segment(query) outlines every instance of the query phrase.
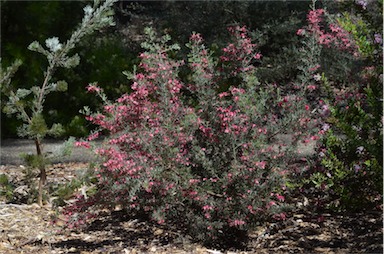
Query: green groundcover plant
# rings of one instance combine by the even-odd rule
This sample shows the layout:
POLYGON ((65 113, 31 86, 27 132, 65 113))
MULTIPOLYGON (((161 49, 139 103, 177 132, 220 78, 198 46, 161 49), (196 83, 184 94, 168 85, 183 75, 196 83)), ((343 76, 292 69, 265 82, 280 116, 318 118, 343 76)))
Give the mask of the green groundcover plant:
POLYGON ((248 35, 246 27, 235 26, 228 28, 233 41, 222 49, 222 55, 215 59, 203 43, 203 39, 198 33, 193 33, 187 45, 189 52, 187 61, 178 58, 179 45, 171 44, 168 34, 160 37, 151 29, 146 29, 146 41, 142 45, 145 51, 140 54, 141 64, 131 73, 125 73, 132 81, 131 94, 124 94, 115 101, 108 101, 101 88, 94 84, 88 86, 88 91, 100 95, 104 104, 104 112, 91 114, 86 110, 88 120, 101 128, 76 145, 90 148, 90 142, 101 134, 107 134, 105 143, 96 151, 102 161, 95 171, 98 180, 96 193, 90 197, 79 196, 77 202, 67 206, 64 213, 68 216, 68 227, 78 227, 84 225, 101 211, 121 207, 128 212, 144 214, 159 224, 176 225, 182 228, 196 240, 211 243, 225 239, 240 240, 253 227, 267 219, 285 219, 286 204, 284 194, 289 162, 299 157, 296 144, 319 138, 311 133, 317 131, 316 124, 311 121, 312 111, 305 98, 306 88, 297 84, 290 90, 280 90, 278 84, 262 84, 256 77, 253 61, 263 57, 248 35))

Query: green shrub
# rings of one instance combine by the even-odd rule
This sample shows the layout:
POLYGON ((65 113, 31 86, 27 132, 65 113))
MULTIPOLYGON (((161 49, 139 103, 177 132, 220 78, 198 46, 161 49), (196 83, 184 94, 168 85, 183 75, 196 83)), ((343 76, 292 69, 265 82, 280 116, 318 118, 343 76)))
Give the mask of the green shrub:
POLYGON ((0 198, 4 199, 6 201, 12 200, 13 196, 13 194, 14 186, 10 183, 8 178, 7 175, 3 174, 1 174, 0 177, 0 198))
MULTIPOLYGON (((304 180, 305 183, 312 183, 321 190, 327 190, 326 200, 330 207, 337 209, 358 210, 367 209, 380 204, 383 191, 383 161, 382 157, 383 147, 382 129, 383 125, 382 84, 382 40, 372 35, 382 34, 382 28, 372 26, 375 22, 363 19, 366 15, 344 13, 336 19, 322 9, 313 9, 308 16, 309 26, 297 32, 318 43, 311 48, 319 52, 317 60, 319 64, 313 75, 313 82, 317 88, 314 98, 321 101, 322 127, 322 143, 318 151, 318 158, 319 166, 315 167, 309 180, 304 180), (323 51, 333 52, 335 58, 339 58, 339 62, 332 63, 344 68, 347 78, 342 76, 337 77, 323 65, 324 61, 321 61, 323 51), (346 64, 345 59, 354 59, 346 64)), ((372 12, 380 11, 376 2, 372 1, 367 8, 372 12)))
MULTIPOLYGON (((97 191, 93 197, 79 197, 77 202, 67 207, 66 213, 69 217, 69 226, 82 226, 102 209, 113 209, 118 205, 131 212, 145 214, 160 224, 177 225, 182 228, 196 240, 210 244, 231 240, 233 244, 241 243, 249 230, 268 219, 285 219, 285 211, 288 207, 284 202, 283 189, 287 172, 286 165, 297 156, 296 145, 304 139, 311 138, 311 130, 316 131, 310 120, 310 109, 303 97, 304 91, 299 88, 290 92, 282 91, 275 85, 263 84, 258 81, 252 61, 261 58, 245 27, 230 27, 232 41, 223 49, 220 57, 215 58, 205 46, 201 35, 193 33, 187 46, 190 51, 187 61, 173 59, 180 47, 176 44, 171 44, 169 35, 158 38, 152 29, 146 29, 147 41, 142 44, 145 51, 140 54, 141 62, 133 73, 125 73, 133 80, 132 93, 123 95, 114 102, 109 102, 100 87, 93 85, 88 86, 88 91, 98 93, 104 101, 103 113, 90 114, 86 118, 100 127, 100 131, 109 132, 106 142, 97 151, 102 160, 96 172, 98 180, 97 191), (281 134, 292 136, 290 144, 280 139, 281 134), (178 76, 181 71, 189 74, 178 76)), ((97 131, 87 139, 91 141, 101 133, 97 131)), ((77 144, 87 147, 91 145, 86 141, 77 144)))

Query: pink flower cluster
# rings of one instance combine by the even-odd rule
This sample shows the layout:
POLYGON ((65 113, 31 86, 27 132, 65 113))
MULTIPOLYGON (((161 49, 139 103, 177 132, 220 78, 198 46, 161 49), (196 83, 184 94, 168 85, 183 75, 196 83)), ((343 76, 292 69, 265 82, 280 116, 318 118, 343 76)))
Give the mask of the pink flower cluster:
POLYGON ((308 12, 307 18, 309 25, 304 29, 299 29, 296 34, 301 36, 310 35, 315 36, 319 44, 323 45, 327 47, 334 47, 340 50, 351 52, 357 55, 357 46, 349 33, 338 24, 330 23, 326 28, 326 23, 324 17, 326 13, 324 9, 318 9, 308 12))
POLYGON ((233 75, 237 75, 238 73, 251 71, 255 68, 251 63, 254 59, 257 60, 261 59, 262 55, 256 51, 257 45, 252 43, 251 39, 248 35, 248 32, 245 26, 242 27, 238 26, 233 27, 229 27, 229 31, 235 39, 235 43, 230 43, 227 47, 223 48, 223 54, 220 58, 227 68, 231 69, 230 73, 233 75))

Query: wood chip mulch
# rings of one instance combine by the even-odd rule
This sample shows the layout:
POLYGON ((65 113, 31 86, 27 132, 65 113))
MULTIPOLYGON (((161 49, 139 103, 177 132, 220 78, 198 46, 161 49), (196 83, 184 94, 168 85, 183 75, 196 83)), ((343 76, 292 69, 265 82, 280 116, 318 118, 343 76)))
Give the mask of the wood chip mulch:
MULTIPOLYGON (((13 204, 0 202, 0 253, 10 254, 23 253, 84 253, 193 253, 197 254, 204 253, 218 254, 223 253, 344 253, 383 253, 383 216, 382 211, 374 211, 350 214, 318 214, 310 211, 311 201, 305 206, 299 208, 284 221, 269 223, 251 232, 247 245, 242 249, 223 250, 219 248, 208 248, 193 242, 176 230, 170 230, 128 215, 120 211, 114 212, 93 222, 86 230, 79 232, 63 230, 61 223, 52 224, 52 219, 57 216, 57 210, 52 208, 50 204, 40 207, 36 204, 13 204)), ((86 164, 71 163, 53 165, 50 169, 50 176, 47 181, 68 181, 74 171, 84 168, 86 164)), ((7 174, 12 181, 20 176, 21 167, 13 166, 0 166, 0 174, 7 174)), ((298 200, 301 205, 306 200, 298 200)))

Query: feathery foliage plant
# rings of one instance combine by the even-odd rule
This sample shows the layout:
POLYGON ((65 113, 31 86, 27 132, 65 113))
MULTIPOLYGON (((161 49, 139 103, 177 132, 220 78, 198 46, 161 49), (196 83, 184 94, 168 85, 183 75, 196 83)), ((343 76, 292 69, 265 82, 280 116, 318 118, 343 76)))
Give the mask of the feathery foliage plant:
POLYGON ((54 80, 53 74, 57 68, 73 68, 79 64, 80 59, 77 54, 70 55, 71 50, 73 50, 78 42, 87 35, 91 34, 95 31, 105 27, 113 25, 113 11, 112 7, 115 0, 109 0, 103 1, 95 0, 93 6, 87 5, 84 9, 84 16, 79 26, 65 43, 61 43, 57 37, 48 38, 45 42, 46 48, 36 41, 32 42, 28 47, 29 50, 38 52, 45 56, 48 62, 41 85, 34 86, 29 89, 16 89, 11 86, 11 76, 16 72, 17 67, 21 65, 21 61, 17 60, 12 66, 1 72, 0 83, 1 92, 7 97, 7 101, 3 111, 9 115, 14 115, 23 121, 23 125, 18 130, 18 136, 25 137, 34 140, 36 148, 36 154, 32 158, 28 156, 33 168, 38 168, 40 172, 38 202, 41 206, 43 203, 43 187, 46 181, 46 167, 47 159, 43 150, 42 141, 47 135, 58 136, 64 131, 60 124, 54 124, 48 128, 43 115, 45 98, 52 92, 62 92, 67 90, 68 85, 66 81, 62 80, 54 80))

